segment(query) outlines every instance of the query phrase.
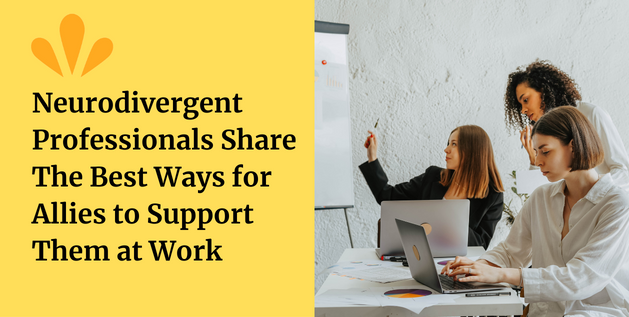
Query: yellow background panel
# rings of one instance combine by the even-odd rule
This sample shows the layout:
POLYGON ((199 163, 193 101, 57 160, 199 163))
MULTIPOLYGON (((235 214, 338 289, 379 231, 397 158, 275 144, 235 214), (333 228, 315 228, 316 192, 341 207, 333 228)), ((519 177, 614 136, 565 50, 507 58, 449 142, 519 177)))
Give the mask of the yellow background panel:
POLYGON ((2 209, 0 219, 0 315, 102 316, 121 315, 194 315, 254 316, 309 315, 313 314, 314 184, 314 136, 312 71, 314 3, 308 1, 246 2, 221 1, 192 3, 126 2, 55 2, 15 2, 1 5, 0 15, 2 50, 2 104, 0 149, 2 154, 2 209), (137 91, 139 97, 241 97, 239 113, 201 113, 195 120, 185 120, 182 113, 121 114, 117 113, 34 113, 34 92, 52 92, 54 97, 121 97, 124 90, 137 91), (90 127, 89 136, 113 134, 152 134, 192 135, 193 128, 212 136, 213 150, 50 150, 51 142, 43 143, 44 150, 34 150, 34 129, 43 129, 52 134, 79 135, 85 127, 90 127), (148 224, 148 204, 159 203, 164 208, 253 208, 250 217, 254 224, 244 224, 244 214, 239 215, 241 224, 208 224, 205 230, 181 230, 177 224, 148 224), (64 245, 108 245, 110 261, 35 261, 38 255, 31 242, 54 239, 64 245), (177 240, 177 244, 204 245, 209 237, 217 245, 223 261, 154 261, 148 240, 177 240), (239 128, 252 135, 291 134, 296 136, 295 150, 245 151, 221 149, 223 130, 239 128), (39 202, 51 213, 53 202, 75 202, 77 210, 104 208, 105 224, 31 224, 39 202), (183 171, 224 171, 224 187, 208 186, 202 194, 197 187, 159 187, 153 166, 181 166, 183 171), (86 28, 75 72, 71 75, 59 34, 60 22, 69 14, 79 15, 86 28), (103 166, 109 171, 145 171, 147 187, 91 187, 91 166, 103 166), (36 187, 37 177, 31 174, 33 166, 55 165, 65 172, 79 171, 83 174, 82 187, 36 187), (268 187, 232 187, 234 167, 243 163, 242 171, 271 171, 268 187), (103 62, 84 76, 80 76, 93 44, 102 37, 113 41, 113 53, 103 62), (60 76, 37 59, 30 50, 34 38, 44 38, 51 44, 64 76, 60 76), (113 207, 136 208, 141 216, 136 224, 114 224, 113 207), (118 245, 133 245, 137 240, 143 261, 118 262, 118 245))

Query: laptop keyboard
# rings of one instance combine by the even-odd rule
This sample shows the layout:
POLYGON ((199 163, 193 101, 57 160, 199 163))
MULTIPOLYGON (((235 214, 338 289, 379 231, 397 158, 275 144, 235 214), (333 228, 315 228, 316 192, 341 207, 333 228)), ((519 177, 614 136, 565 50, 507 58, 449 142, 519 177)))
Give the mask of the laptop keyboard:
POLYGON ((477 286, 470 284, 472 283, 455 281, 453 277, 450 277, 446 275, 438 274, 441 283, 444 290, 458 290, 471 289, 475 289, 478 287, 477 286))

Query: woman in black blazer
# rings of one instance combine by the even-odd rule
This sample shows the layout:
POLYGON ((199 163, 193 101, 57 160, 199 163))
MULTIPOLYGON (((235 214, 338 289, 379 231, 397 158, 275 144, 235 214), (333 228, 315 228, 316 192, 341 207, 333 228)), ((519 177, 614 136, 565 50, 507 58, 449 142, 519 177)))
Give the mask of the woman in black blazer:
POLYGON ((490 139, 483 129, 474 125, 467 125, 456 128, 451 134, 445 151, 446 155, 446 169, 434 166, 429 167, 423 174, 414 178, 407 182, 392 186, 388 184, 388 179, 377 158, 377 137, 371 133, 365 144, 368 148, 368 161, 359 166, 378 204, 386 200, 415 200, 470 199, 468 246, 483 246, 486 250, 493 235, 497 222, 502 218, 503 204, 503 186, 495 162, 490 139))

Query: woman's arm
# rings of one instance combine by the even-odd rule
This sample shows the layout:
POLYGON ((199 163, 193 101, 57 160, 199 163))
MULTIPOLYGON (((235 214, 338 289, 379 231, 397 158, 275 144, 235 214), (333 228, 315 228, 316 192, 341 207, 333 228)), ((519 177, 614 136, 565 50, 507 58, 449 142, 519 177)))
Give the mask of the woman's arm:
POLYGON ((545 186, 536 189, 525 203, 518 214, 506 239, 499 244, 494 248, 483 255, 479 258, 503 268, 514 268, 529 267, 532 256, 532 238, 530 224, 532 210, 536 208, 535 203, 539 196, 544 195, 543 190, 549 187, 545 186))
POLYGON ((486 250, 489 245, 493 236, 497 223, 502 218, 503 204, 503 193, 494 194, 495 197, 487 211, 483 215, 479 225, 475 228, 470 227, 468 234, 468 245, 482 245, 486 250))
POLYGON ((616 210, 608 212, 600 218, 586 246, 580 249, 571 260, 566 263, 566 267, 560 267, 553 265, 545 268, 527 269, 522 269, 523 278, 527 302, 538 302, 576 300, 586 299, 600 292, 614 277, 622 267, 626 266, 629 259, 629 213, 628 203, 626 200, 623 205, 614 207, 616 210))
MULTIPOLYGON (((528 265, 512 255, 522 253, 522 250, 512 250, 511 247, 519 247, 510 243, 501 243, 498 247, 509 246, 500 250, 495 249, 480 257, 504 267, 499 261, 513 265, 514 261, 519 263, 515 266, 523 269, 503 268, 494 268, 478 261, 471 263, 462 262, 458 267, 451 265, 454 270, 449 275, 467 274, 465 278, 459 279, 464 282, 506 282, 517 285, 520 277, 526 292, 526 302, 551 302, 587 299, 602 291, 629 261, 629 204, 629 199, 625 198, 615 204, 611 204, 607 212, 600 216, 595 228, 586 245, 577 252, 572 259, 567 262, 565 268, 554 265, 543 268, 524 268, 528 265)), ((515 225, 505 242, 511 239, 515 228, 521 233, 521 226, 517 229, 515 225)))
POLYGON ((593 108, 591 122, 597 131, 602 142, 604 153, 604 162, 609 167, 611 176, 616 184, 625 190, 629 192, 629 173, 628 169, 629 165, 629 159, 622 140, 615 126, 608 113, 601 108, 597 107, 593 108))
POLYGON ((476 261, 472 261, 464 257, 458 257, 453 261, 448 262, 442 273, 448 274, 454 276, 461 274, 466 274, 466 277, 460 280, 466 282, 478 281, 483 282, 501 282, 506 281, 515 282, 514 285, 518 285, 520 277, 519 272, 521 267, 529 267, 532 256, 532 239, 530 227, 531 212, 535 207, 534 203, 539 195, 544 195, 543 189, 550 186, 545 186, 537 189, 533 192, 518 214, 510 231, 506 239, 495 247, 494 249, 485 253, 476 261))
POLYGON ((408 200, 421 199, 421 193, 424 183, 425 173, 412 179, 408 182, 401 183, 394 186, 388 185, 388 179, 378 159, 377 159, 372 162, 366 162, 360 165, 359 168, 364 176, 376 200, 379 205, 382 201, 393 200, 408 200))

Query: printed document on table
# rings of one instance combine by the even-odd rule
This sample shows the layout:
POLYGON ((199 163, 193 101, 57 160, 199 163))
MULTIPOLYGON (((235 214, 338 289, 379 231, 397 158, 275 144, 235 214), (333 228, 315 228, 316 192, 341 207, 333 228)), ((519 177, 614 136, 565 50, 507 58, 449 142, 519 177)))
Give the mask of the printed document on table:
POLYGON ((331 289, 319 295, 315 296, 315 308, 320 307, 342 307, 365 306, 379 307, 380 303, 375 297, 370 290, 353 288, 351 289, 331 289))
POLYGON ((324 273, 336 273, 343 274, 349 272, 368 269, 376 267, 386 267, 393 266, 402 267, 402 262, 395 262, 376 260, 364 260, 362 261, 352 261, 338 262, 324 270, 324 273))
POLYGON ((400 290, 402 287, 374 287, 366 289, 353 288, 349 289, 335 289, 329 290, 319 295, 315 296, 315 308, 344 307, 401 307, 409 310, 418 315, 424 308, 440 304, 454 303, 456 299, 462 297, 460 294, 448 295, 440 294, 426 287, 421 286, 411 289, 405 289, 410 291, 417 290, 428 290, 431 294, 426 296, 411 298, 396 298, 385 295, 388 291, 393 291, 400 290))
POLYGON ((412 277, 409 270, 404 268, 398 267, 376 267, 352 272, 344 272, 345 276, 381 283, 387 283, 410 279, 412 279, 412 277))
POLYGON ((465 295, 457 294, 440 294, 429 288, 424 286, 420 286, 415 288, 416 289, 429 290, 432 294, 426 296, 411 298, 400 298, 390 297, 384 294, 389 291, 393 291, 407 288, 399 287, 372 287, 370 290, 375 298, 379 301, 382 307, 387 307, 392 306, 405 308, 417 314, 421 313, 424 308, 439 304, 452 303, 457 299, 465 295))

